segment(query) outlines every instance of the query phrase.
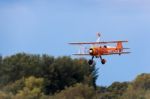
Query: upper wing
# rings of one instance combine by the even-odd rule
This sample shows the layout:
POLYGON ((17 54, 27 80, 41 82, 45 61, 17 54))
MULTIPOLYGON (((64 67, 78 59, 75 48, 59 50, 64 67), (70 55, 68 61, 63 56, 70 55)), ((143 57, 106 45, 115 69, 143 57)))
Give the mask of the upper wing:
POLYGON ((129 42, 127 41, 108 41, 106 42, 78 42, 68 43, 71 44, 77 45, 86 44, 103 44, 112 43, 125 42, 129 42))

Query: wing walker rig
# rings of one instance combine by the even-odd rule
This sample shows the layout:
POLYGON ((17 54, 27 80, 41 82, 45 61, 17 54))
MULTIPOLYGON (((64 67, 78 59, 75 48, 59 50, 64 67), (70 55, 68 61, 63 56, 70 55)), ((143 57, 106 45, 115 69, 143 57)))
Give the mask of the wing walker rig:
POLYGON ((96 42, 76 42, 68 43, 72 45, 77 45, 81 46, 80 50, 78 51, 80 52, 72 55, 83 56, 92 56, 92 57, 88 62, 89 65, 93 65, 94 63, 94 58, 100 58, 101 63, 104 64, 106 63, 106 60, 102 58, 102 56, 107 55, 113 55, 117 54, 119 55, 124 54, 128 54, 131 52, 123 51, 130 48, 123 48, 122 42, 123 43, 129 42, 126 40, 110 41, 100 41, 100 38, 101 34, 99 33, 97 33, 98 38, 96 42), (105 44, 111 44, 114 43, 117 45, 115 46, 109 46, 105 44), (83 45, 90 45, 92 46, 88 48, 84 48, 83 45))

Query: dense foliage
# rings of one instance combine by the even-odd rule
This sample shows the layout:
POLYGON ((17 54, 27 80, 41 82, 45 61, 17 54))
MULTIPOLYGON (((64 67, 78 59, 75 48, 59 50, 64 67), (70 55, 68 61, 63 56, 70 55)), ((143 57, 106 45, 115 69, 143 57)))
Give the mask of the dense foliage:
POLYGON ((106 87, 104 86, 96 86, 97 72, 97 71, 94 66, 92 67, 91 67, 87 64, 87 60, 83 59, 73 59, 69 57, 63 56, 65 57, 57 57, 57 58, 47 55, 35 55, 23 53, 18 53, 18 54, 6 57, 0 57, 0 99, 150 99, 150 74, 144 74, 138 75, 136 79, 131 82, 116 82, 112 83, 112 85, 106 87))
POLYGON ((62 90, 75 84, 80 83, 86 84, 95 88, 96 86, 95 82, 97 78, 97 72, 94 67, 90 67, 85 59, 72 59, 69 57, 63 56, 65 57, 59 57, 55 58, 51 56, 45 55, 35 55, 23 53, 18 53, 18 54, 6 57, 0 57, 0 82, 1 92, 5 92, 10 93, 14 95, 25 92, 25 90, 30 90, 32 91, 32 88, 25 88, 29 86, 29 84, 26 84, 26 80, 29 80, 30 86, 31 87, 32 86, 36 87, 38 86, 34 86, 36 82, 36 80, 41 79, 40 83, 40 89, 34 89, 33 91, 36 90, 41 90, 37 92, 42 92, 42 94, 49 95, 53 95, 53 94, 62 90))

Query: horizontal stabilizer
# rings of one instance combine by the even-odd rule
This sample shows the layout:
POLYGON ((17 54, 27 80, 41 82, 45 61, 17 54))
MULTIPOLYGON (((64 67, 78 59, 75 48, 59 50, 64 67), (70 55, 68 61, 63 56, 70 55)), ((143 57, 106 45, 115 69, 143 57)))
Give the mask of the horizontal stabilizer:
POLYGON ((125 49, 131 49, 129 48, 122 48, 125 49))

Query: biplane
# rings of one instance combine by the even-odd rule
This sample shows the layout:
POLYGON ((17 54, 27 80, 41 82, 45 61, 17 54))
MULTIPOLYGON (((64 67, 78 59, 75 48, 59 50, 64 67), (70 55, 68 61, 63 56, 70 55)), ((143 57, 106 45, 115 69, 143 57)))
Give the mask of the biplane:
POLYGON ((84 56, 88 55, 93 57, 88 61, 89 66, 90 64, 91 66, 94 62, 93 59, 96 58, 100 58, 101 63, 104 64, 106 63, 106 60, 102 58, 102 56, 107 55, 114 55, 118 54, 119 55, 123 54, 127 54, 131 53, 123 50, 128 49, 130 48, 123 48, 123 47, 122 43, 124 43, 128 42, 127 40, 123 40, 123 42, 122 40, 116 41, 100 41, 100 35, 101 37, 100 33, 97 33, 98 38, 96 42, 78 42, 68 43, 72 45, 77 45, 81 46, 79 53, 72 54, 75 55, 82 56, 86 55, 84 56), (83 47, 82 46, 85 45, 90 45, 92 46, 86 49, 83 47), (111 44, 113 43, 117 45, 113 46, 109 46, 105 44, 111 44))

